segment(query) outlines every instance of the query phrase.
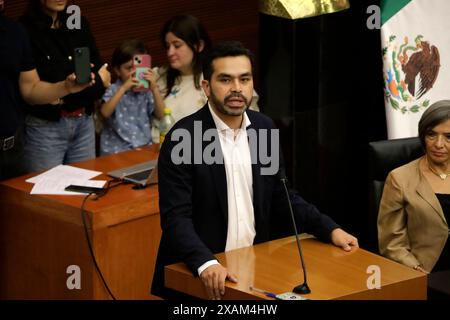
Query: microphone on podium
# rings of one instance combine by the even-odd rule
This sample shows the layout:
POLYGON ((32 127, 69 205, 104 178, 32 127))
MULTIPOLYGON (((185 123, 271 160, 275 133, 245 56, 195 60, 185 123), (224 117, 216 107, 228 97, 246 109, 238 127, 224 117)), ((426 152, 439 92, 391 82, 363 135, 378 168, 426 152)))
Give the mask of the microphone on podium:
POLYGON ((299 238, 291 203, 287 186, 287 179, 284 171, 281 167, 277 175, 283 184, 287 199, 290 213, 295 234, 297 246, 299 252, 301 264, 303 270, 304 278, 304 282, 293 289, 293 292, 300 294, 307 294, 312 293, 307 283, 307 275, 306 268, 303 257, 299 238))

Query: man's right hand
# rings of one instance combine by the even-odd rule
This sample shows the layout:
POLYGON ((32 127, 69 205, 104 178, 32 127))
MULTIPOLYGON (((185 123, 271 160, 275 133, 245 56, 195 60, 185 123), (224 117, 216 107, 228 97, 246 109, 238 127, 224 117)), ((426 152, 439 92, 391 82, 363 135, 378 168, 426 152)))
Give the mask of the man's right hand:
POLYGON ((209 298, 213 300, 220 300, 225 293, 225 280, 229 280, 237 284, 237 278, 229 273, 226 268, 219 264, 214 264, 205 269, 200 275, 200 277, 204 285, 209 298))

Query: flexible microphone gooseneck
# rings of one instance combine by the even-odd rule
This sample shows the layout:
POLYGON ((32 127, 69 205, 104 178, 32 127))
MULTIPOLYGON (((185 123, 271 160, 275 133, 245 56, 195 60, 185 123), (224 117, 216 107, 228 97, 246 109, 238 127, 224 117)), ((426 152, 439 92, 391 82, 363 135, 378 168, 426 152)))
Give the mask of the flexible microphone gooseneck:
POLYGON ((284 188, 289 206, 290 213, 295 233, 296 240, 297 246, 299 253, 304 276, 304 282, 293 289, 293 292, 300 294, 307 294, 311 293, 311 291, 307 283, 307 275, 306 268, 303 257, 299 238, 295 220, 290 199, 289 194, 286 183, 287 179, 283 171, 281 169, 279 172, 280 179, 284 187, 284 188))

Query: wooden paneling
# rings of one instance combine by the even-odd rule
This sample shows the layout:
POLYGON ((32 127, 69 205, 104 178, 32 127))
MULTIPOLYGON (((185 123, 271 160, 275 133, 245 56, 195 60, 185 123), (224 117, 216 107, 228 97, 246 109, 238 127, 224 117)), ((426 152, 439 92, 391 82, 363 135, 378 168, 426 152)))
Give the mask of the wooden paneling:
MULTIPOLYGON (((82 15, 86 16, 90 22, 95 37, 103 59, 109 61, 113 50, 123 39, 135 37, 143 39, 150 47, 154 65, 161 65, 166 62, 164 49, 159 40, 159 32, 164 22, 176 14, 189 13, 199 18, 205 26, 214 42, 230 39, 241 41, 253 51, 257 53, 258 25, 257 0, 246 1, 234 0, 196 0, 192 1, 178 0, 161 0, 157 1, 139 0, 79 0, 72 2, 81 8, 82 15)), ((6 15, 16 19, 24 12, 27 0, 6 0, 6 15)))

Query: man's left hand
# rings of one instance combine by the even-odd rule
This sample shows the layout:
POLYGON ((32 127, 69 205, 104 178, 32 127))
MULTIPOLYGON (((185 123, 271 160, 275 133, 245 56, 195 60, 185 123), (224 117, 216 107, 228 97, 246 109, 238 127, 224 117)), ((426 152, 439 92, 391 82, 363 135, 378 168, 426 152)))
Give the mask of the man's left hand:
POLYGON ((353 247, 357 248, 359 247, 357 238, 349 234, 343 230, 339 228, 335 229, 331 232, 331 240, 334 245, 342 248, 343 250, 347 251, 351 251, 353 247))

